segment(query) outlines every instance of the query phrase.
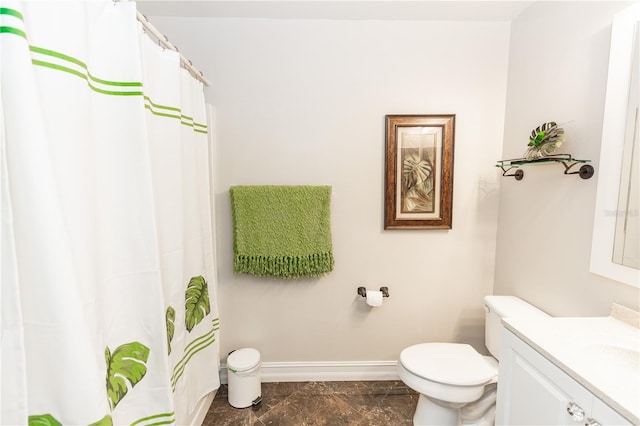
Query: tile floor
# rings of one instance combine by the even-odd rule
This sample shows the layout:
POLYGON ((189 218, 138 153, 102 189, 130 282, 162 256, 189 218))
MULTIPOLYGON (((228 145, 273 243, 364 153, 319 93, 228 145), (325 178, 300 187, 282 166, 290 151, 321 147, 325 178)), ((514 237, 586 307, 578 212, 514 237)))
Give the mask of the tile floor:
POLYGON ((413 414, 418 400, 418 394, 399 381, 349 381, 347 382, 298 382, 262 383, 262 403, 256 407, 237 409, 230 406, 227 400, 227 385, 223 385, 219 389, 202 426, 314 426, 318 425, 337 426, 411 426, 413 414))

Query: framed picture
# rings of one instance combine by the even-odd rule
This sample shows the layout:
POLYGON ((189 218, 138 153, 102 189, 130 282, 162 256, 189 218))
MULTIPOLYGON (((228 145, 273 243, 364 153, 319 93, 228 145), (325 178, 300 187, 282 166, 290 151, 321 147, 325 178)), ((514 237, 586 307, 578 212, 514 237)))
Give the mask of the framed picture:
POLYGON ((453 174, 455 114, 447 115, 386 115, 386 164, 385 187, 385 229, 452 229, 453 174))

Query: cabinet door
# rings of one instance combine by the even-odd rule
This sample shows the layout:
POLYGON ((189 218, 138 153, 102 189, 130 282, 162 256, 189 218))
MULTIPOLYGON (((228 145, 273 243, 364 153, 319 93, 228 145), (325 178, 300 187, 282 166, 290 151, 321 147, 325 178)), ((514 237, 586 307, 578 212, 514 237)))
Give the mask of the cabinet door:
POLYGON ((629 426, 633 425, 609 406, 598 398, 594 396, 593 399, 592 408, 590 417, 595 420, 600 424, 604 426, 629 426))
POLYGON ((496 424, 508 425, 584 425, 584 421, 573 418, 567 411, 569 404, 576 404, 574 409, 577 413, 582 409, 585 420, 590 413, 592 396, 588 391, 526 344, 511 333, 503 329, 501 358, 499 376, 496 424))

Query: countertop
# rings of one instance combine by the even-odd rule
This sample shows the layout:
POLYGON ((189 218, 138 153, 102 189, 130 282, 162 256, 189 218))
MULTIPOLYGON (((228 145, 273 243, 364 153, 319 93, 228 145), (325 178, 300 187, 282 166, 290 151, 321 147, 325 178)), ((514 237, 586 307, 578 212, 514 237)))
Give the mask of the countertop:
POLYGON ((568 317, 510 318, 503 319, 503 325, 579 383, 634 424, 640 424, 640 329, 638 325, 640 314, 614 303, 611 316, 605 317, 568 317))

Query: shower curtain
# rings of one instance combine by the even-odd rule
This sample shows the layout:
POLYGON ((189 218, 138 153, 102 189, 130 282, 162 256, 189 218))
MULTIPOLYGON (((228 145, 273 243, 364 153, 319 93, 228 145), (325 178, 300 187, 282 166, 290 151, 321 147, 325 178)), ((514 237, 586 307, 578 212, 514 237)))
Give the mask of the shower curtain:
POLYGON ((179 54, 158 47, 144 33, 136 18, 135 3, 106 0, 44 1, 1 0, 0 5, 0 277, 0 424, 75 425, 132 425, 187 424, 201 399, 219 387, 218 319, 212 235, 206 116, 202 85, 179 66, 179 54))

